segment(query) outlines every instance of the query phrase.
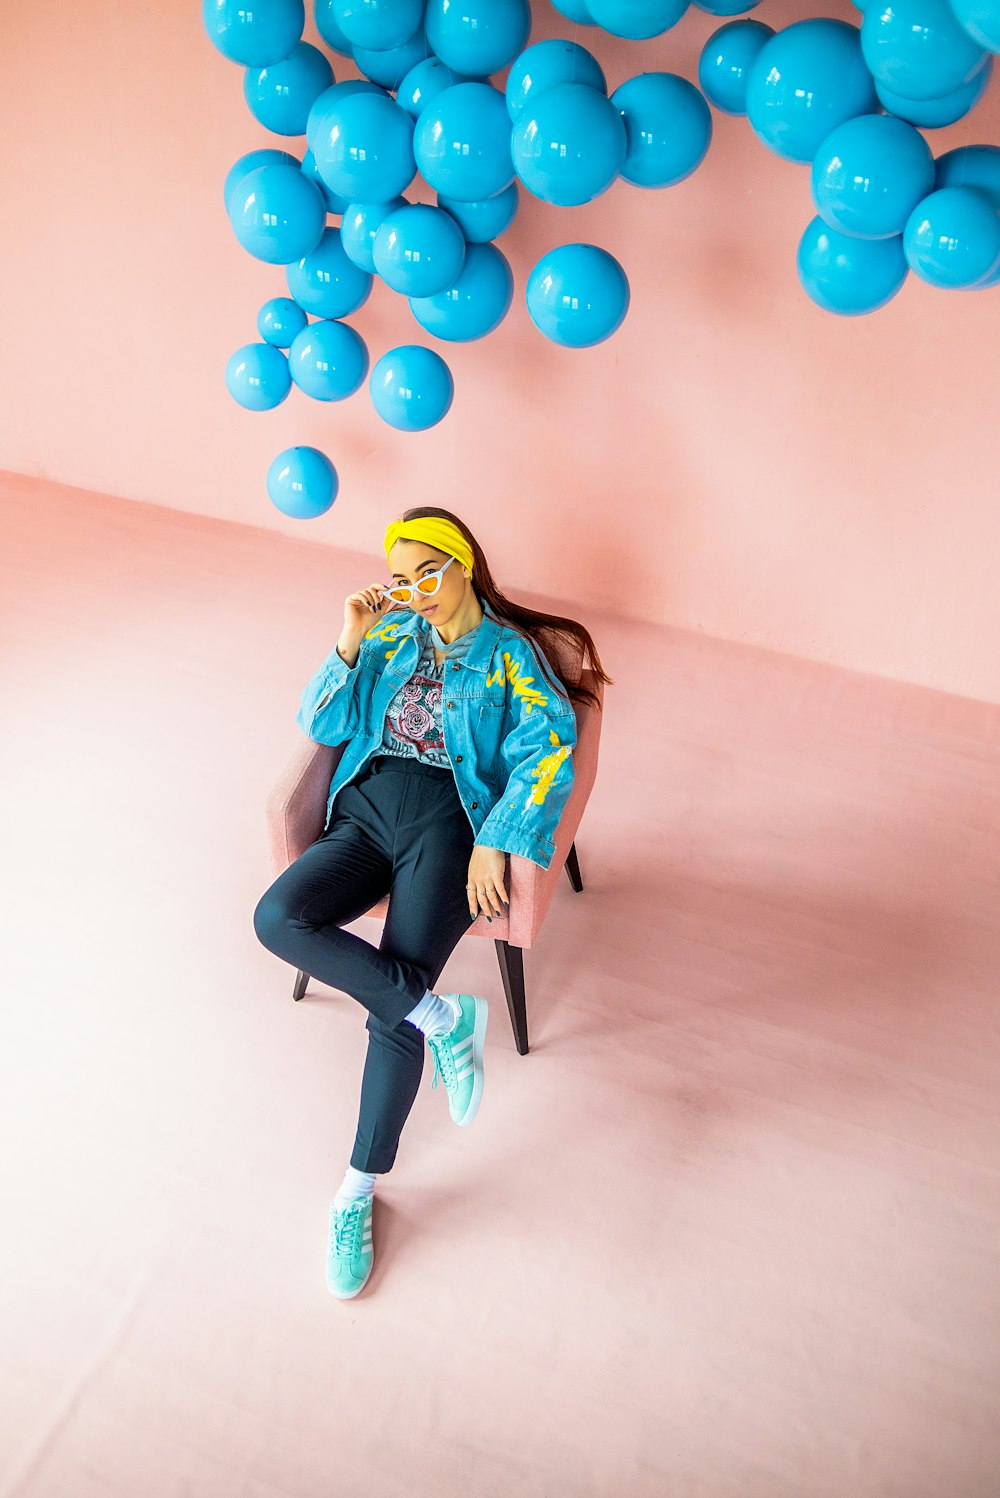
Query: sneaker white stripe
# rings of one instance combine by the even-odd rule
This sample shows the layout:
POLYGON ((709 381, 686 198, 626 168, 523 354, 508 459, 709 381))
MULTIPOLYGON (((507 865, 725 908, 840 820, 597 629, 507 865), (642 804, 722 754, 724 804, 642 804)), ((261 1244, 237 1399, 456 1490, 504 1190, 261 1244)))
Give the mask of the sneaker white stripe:
POLYGON ((469 1035, 466 1039, 453 1045, 452 1049, 453 1055, 458 1056, 472 1047, 474 1042, 474 1035, 469 1035))

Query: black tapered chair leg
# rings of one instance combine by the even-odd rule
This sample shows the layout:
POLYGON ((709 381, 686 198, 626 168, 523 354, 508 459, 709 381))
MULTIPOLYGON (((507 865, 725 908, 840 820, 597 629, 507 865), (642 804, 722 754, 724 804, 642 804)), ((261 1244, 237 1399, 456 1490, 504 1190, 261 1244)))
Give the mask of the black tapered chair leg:
POLYGON ((303 997, 309 980, 309 975, 301 970, 297 970, 293 991, 293 999, 297 1001, 303 997))
POLYGON ((578 858, 574 842, 571 846, 565 864, 566 873, 575 892, 581 892, 583 887, 578 858))
POLYGON ((502 939, 494 939, 517 1050, 519 1054, 527 1054, 529 1049, 528 1041, 522 949, 502 939))

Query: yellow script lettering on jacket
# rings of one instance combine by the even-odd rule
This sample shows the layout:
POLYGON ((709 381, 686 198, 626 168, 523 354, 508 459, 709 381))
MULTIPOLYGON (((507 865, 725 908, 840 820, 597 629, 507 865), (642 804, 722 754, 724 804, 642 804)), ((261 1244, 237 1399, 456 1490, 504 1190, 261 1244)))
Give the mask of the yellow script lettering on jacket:
POLYGON ((559 765, 571 752, 570 746, 561 746, 556 730, 550 730, 550 742, 559 747, 542 757, 531 773, 537 781, 530 794, 529 801, 539 804, 543 804, 559 765))
POLYGON ((486 686, 494 685, 506 680, 510 681, 516 696, 525 699, 525 716, 529 714, 534 705, 545 706, 549 698, 531 686, 535 677, 521 675, 522 666, 519 662, 513 661, 509 652, 503 651, 504 670, 499 669, 491 675, 487 674, 486 686))
MULTIPOLYGON (((365 639, 373 639, 377 638, 383 641, 390 641, 395 640, 395 633, 403 620, 387 621, 366 632, 365 639)), ((402 640, 392 649, 385 652, 386 659, 391 658, 401 646, 402 640)))

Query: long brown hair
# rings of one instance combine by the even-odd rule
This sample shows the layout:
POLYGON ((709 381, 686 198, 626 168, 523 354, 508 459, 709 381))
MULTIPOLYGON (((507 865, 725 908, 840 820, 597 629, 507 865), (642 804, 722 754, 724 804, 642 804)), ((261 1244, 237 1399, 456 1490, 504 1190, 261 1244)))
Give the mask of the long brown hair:
POLYGON ((565 679, 559 667, 559 655, 545 649, 545 637, 554 635, 569 636, 583 651, 583 668, 592 670, 605 684, 612 684, 612 678, 605 673, 593 638, 584 625, 574 619, 533 610, 508 599, 496 585, 483 551, 465 522, 449 510, 430 506, 419 506, 405 510, 400 518, 407 520, 434 516, 452 521, 467 539, 473 552, 472 586, 479 597, 486 600, 501 619, 531 639, 541 653, 552 674, 559 680, 572 701, 599 707, 599 698, 593 689, 565 679))

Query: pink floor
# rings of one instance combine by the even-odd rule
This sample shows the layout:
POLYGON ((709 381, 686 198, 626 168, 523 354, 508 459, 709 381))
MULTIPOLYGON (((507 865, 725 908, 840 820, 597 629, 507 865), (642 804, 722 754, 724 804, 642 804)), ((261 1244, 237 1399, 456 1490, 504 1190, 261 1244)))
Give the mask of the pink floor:
MULTIPOLYGON (((367 580, 374 560, 252 530, 10 477, 0 483, 4 825, 3 958, 0 1498, 325 1498, 331 1494, 495 1498, 993 1498, 1000 1487, 998 1229, 1000 1225, 1000 708, 712 639, 587 615, 610 675, 599 778, 578 838, 584 893, 560 886, 539 945, 526 956, 530 1055, 515 1053, 492 942, 464 940, 439 985, 484 993, 491 1003, 484 1105, 470 1130, 453 1126, 430 1061, 393 1170, 379 1183, 373 1277, 354 1301, 333 1300, 322 1275, 327 1210, 352 1145, 366 1036, 362 1006, 322 984, 293 1004, 290 971, 256 941, 250 915, 268 882, 263 804, 293 743, 300 687, 338 636, 344 595, 367 580)), ((377 941, 378 925, 364 917, 351 928, 377 941)))

